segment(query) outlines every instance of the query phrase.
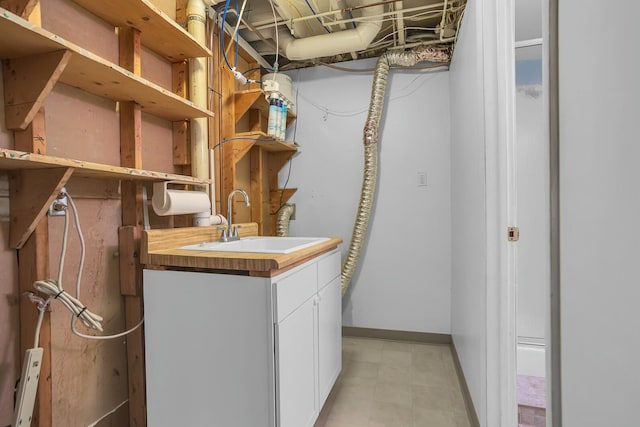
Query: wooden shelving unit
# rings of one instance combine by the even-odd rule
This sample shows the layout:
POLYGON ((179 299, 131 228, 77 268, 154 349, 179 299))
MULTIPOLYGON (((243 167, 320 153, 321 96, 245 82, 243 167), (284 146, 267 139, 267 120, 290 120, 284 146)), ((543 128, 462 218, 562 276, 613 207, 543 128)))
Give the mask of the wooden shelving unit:
POLYGON ((173 20, 165 14, 148 0, 115 0, 107 1, 85 0, 72 0, 84 8, 108 22, 117 27, 131 27, 140 31, 142 44, 172 62, 176 62, 184 59, 211 56, 212 52, 201 44, 173 20))
POLYGON ((90 178, 142 181, 174 181, 179 184, 192 185, 209 185, 209 180, 202 181, 197 178, 174 174, 122 167, 71 159, 5 149, 0 149, 0 170, 11 170, 72 169, 73 175, 90 178))
MULTIPOLYGON (((139 260, 142 217, 142 182, 168 180, 188 185, 205 185, 209 182, 186 176, 142 170, 142 111, 181 125, 187 119, 213 116, 212 112, 199 107, 178 94, 140 77, 140 46, 144 45, 176 65, 183 64, 185 59, 211 56, 212 52, 197 41, 147 0, 75 0, 78 4, 118 28, 120 56, 119 66, 0 7, 0 59, 2 63, 6 128, 14 131, 15 147, 23 151, 0 149, 0 169, 9 171, 11 204, 10 246, 19 249, 19 278, 21 291, 31 290, 33 281, 49 277, 47 256, 49 243, 47 208, 72 176, 121 180, 122 227, 118 228, 120 260, 120 285, 125 304, 125 324, 129 329, 143 316, 142 295, 142 270, 139 260), (112 142, 120 146, 122 167, 50 156, 46 155, 45 117, 43 106, 47 97, 57 83, 64 83, 95 95, 119 102, 120 139, 112 142)), ((146 426, 144 344, 141 329, 127 335, 127 355, 129 395, 129 425, 146 426)), ((46 349, 36 407, 34 411, 34 425, 50 425, 52 420, 51 361, 50 323, 47 315, 42 327, 40 345, 46 349)), ((21 310, 21 337, 33 336, 36 322, 31 310, 21 310)), ((17 4, 15 10, 25 17, 35 2, 17 4)))
POLYGON ((139 105, 144 112, 172 121, 176 121, 213 115, 213 113, 197 106, 191 102, 139 76, 45 30, 5 10, 0 7, 0 59, 4 59, 5 112, 7 129, 25 129, 52 89, 58 81, 84 90, 90 93, 116 101, 132 101, 139 105))
MULTIPOLYGON (((268 115, 269 105, 264 96, 264 92, 258 88, 235 92, 234 96, 235 110, 235 119, 236 123, 248 112, 251 110, 259 112, 262 115, 268 115)), ((287 110, 287 127, 296 119, 296 115, 291 110, 287 110)))
MULTIPOLYGON (((291 196, 295 193, 296 189, 280 189, 278 182, 278 173, 297 151, 295 144, 274 140, 265 133, 269 106, 261 89, 251 89, 243 91, 237 91, 232 94, 233 117, 235 121, 233 137, 223 145, 223 163, 224 171, 223 194, 240 186, 237 177, 240 162, 248 155, 249 159, 249 188, 244 188, 250 192, 252 202, 251 209, 251 220, 258 223, 260 235, 275 235, 276 214, 281 205, 287 202, 291 196), (246 115, 250 115, 248 123, 241 123, 241 119, 246 115)), ((289 125, 296 117, 292 111, 288 111, 287 121, 289 125)))
POLYGON ((108 165, 5 149, 0 149, 0 170, 13 171, 10 175, 11 185, 11 214, 12 222, 10 232, 10 248, 21 248, 42 218, 46 215, 48 207, 53 201, 62 188, 73 175, 84 177, 133 181, 174 181, 178 183, 192 185, 208 185, 209 181, 203 181, 195 178, 172 174, 108 165))

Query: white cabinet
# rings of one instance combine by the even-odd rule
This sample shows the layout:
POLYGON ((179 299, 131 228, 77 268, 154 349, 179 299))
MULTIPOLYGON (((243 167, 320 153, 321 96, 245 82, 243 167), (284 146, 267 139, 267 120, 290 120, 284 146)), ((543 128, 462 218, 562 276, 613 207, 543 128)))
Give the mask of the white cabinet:
POLYGON ((315 299, 311 297, 285 319, 276 325, 276 382, 278 427, 296 427, 313 426, 318 412, 316 405, 315 354, 316 346, 314 332, 316 312, 315 299))
POLYGON ((325 400, 341 369, 341 330, 340 255, 337 250, 313 259, 291 270, 272 278, 193 272, 144 270, 145 330, 148 424, 155 427, 174 426, 275 427, 312 427, 325 400))
POLYGON ((319 408, 321 409, 341 370, 342 356, 341 346, 342 344, 342 332, 341 321, 336 323, 336 319, 341 319, 341 284, 340 277, 336 277, 329 284, 319 291, 318 298, 318 340, 319 344, 318 353, 318 374, 319 408))

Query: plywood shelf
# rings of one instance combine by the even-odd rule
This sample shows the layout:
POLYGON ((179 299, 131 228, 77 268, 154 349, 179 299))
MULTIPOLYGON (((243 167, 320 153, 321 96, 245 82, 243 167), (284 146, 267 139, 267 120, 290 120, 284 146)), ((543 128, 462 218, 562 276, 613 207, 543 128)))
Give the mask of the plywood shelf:
POLYGON ((180 61, 191 58, 212 56, 212 52, 200 43, 172 19, 165 14, 148 0, 72 0, 82 7, 117 27, 131 27, 140 31, 142 44, 172 62, 180 61))
MULTIPOLYGON (((58 81, 81 89, 93 94, 116 101, 133 101, 141 106, 142 111, 172 121, 177 121, 194 118, 212 116, 212 112, 197 106, 191 102, 110 62, 31 23, 5 10, 0 7, 0 59, 4 59, 5 89, 12 84, 19 85, 22 78, 14 73, 6 73, 13 68, 26 68, 25 63, 32 61, 37 62, 42 57, 59 51, 70 52, 64 63, 57 68, 49 86, 53 85, 58 81)), ((21 118, 17 119, 7 111, 6 116, 7 127, 11 129, 24 129, 28 124, 21 118)), ((15 110, 17 106, 5 97, 5 104, 15 110)), ((37 109, 38 105, 27 108, 37 109)), ((41 96, 37 99, 42 104, 41 96)))
POLYGON ((17 170, 62 169, 72 168, 74 176, 95 178, 125 180, 148 181, 174 181, 181 184, 206 185, 209 181, 181 175, 115 166, 51 156, 6 149, 0 149, 0 170, 17 170))
POLYGON ((297 148, 294 144, 283 141, 279 141, 274 139, 270 137, 265 133, 260 131, 254 131, 252 132, 242 132, 236 134, 236 138, 247 138, 247 140, 254 140, 254 146, 262 147, 266 151, 272 152, 287 151, 296 152, 297 148))
MULTIPOLYGON (((268 115, 269 109, 269 104, 265 98, 263 90, 259 89, 253 89, 235 92, 234 96, 235 108, 235 119, 236 123, 251 109, 259 110, 263 115, 268 115)), ((296 115, 289 108, 287 111, 287 127, 294 120, 296 119, 296 115)))

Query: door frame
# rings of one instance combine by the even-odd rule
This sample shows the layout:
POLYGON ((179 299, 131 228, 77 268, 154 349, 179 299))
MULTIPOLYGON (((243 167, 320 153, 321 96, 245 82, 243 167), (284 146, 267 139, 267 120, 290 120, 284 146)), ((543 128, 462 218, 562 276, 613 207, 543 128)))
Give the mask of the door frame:
MULTIPOLYGON (((496 2, 483 1, 483 24, 485 112, 487 243, 487 412, 486 426, 517 427, 517 316, 516 268, 517 244, 507 241, 507 227, 517 225, 515 155, 515 0, 500 0, 496 2)), ((547 426, 562 427, 561 400, 560 278, 559 261, 559 127, 558 104, 558 0, 542 0, 543 95, 549 119, 545 123, 549 135, 550 203, 550 285, 547 290, 546 334, 547 414, 547 426)))
POLYGON ((517 243, 508 241, 508 227, 517 225, 515 163, 515 0, 499 0, 495 1, 483 1, 483 55, 485 126, 487 248, 486 268, 487 364, 486 368, 487 380, 487 426, 513 427, 517 425, 516 359, 516 315, 517 299, 515 283, 517 243))

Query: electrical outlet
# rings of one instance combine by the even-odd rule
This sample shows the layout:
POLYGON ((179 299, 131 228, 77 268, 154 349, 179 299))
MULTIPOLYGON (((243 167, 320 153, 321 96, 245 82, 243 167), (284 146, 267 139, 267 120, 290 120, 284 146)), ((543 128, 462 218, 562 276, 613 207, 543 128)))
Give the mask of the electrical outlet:
POLYGON ((12 427, 23 427, 30 426, 38 385, 43 353, 43 348, 27 349, 24 360, 21 379, 16 398, 16 404, 13 418, 12 427))
POLYGON ((417 175, 417 186, 427 186, 427 176, 426 172, 418 172, 417 175))
POLYGON ((64 187, 51 204, 49 208, 49 216, 62 216, 66 215, 66 211, 68 206, 68 199, 65 192, 64 187))

